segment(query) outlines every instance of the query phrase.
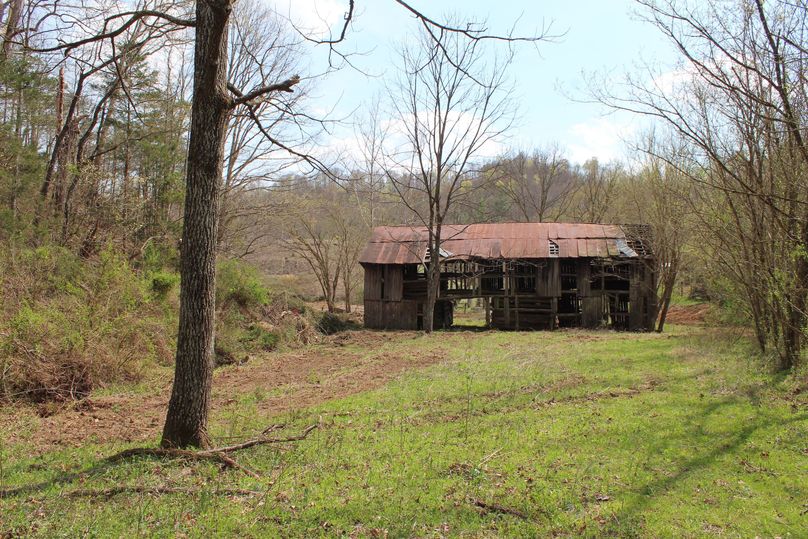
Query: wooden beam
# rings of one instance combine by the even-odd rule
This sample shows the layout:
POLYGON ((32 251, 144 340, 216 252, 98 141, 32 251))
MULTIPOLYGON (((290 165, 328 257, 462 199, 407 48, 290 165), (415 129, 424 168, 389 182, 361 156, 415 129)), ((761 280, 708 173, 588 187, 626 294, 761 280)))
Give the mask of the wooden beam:
POLYGON ((505 291, 505 303, 504 307, 505 313, 505 321, 506 327, 510 327, 510 321, 511 323, 510 314, 510 278, 508 269, 507 262, 503 261, 503 284, 505 291))
POLYGON ((485 297, 484 299, 483 297, 484 302, 486 318, 486 327, 489 328, 491 327, 491 304, 490 306, 491 301, 489 297, 485 297))

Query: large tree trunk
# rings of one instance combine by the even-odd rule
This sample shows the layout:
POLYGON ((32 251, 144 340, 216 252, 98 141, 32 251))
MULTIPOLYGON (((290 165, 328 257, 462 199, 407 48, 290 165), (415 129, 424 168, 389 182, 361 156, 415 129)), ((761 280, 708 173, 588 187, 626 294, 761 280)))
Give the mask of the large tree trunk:
POLYGON ((663 291, 661 305, 658 316, 657 326, 655 331, 659 333, 663 332, 672 297, 672 295, 675 283, 675 273, 674 276, 666 278, 665 282, 663 286, 663 291))
POLYGON ((678 259, 677 261, 669 262, 671 267, 668 267, 663 281, 662 293, 660 309, 659 309, 656 332, 661 333, 663 332, 668 312, 670 305, 678 271, 678 259))
POLYGON ((18 39, 19 23, 23 7, 23 0, 11 0, 9 7, 9 11, 3 38, 2 51, 2 58, 7 58, 11 50, 12 43, 18 39))
POLYGON ((207 429, 213 366, 215 299, 215 265, 219 186, 223 169, 224 147, 229 110, 229 103, 226 85, 228 20, 233 6, 228 0, 201 0, 196 3, 196 26, 193 101, 191 115, 191 126, 187 166, 185 204, 181 256, 180 315, 174 380, 161 445, 165 447, 206 447, 210 445, 207 429))
POLYGON ((434 312, 439 293, 440 281, 440 247, 435 248, 432 240, 430 240, 430 261, 427 268, 427 296, 423 314, 423 330, 427 333, 431 333, 434 328, 434 312))

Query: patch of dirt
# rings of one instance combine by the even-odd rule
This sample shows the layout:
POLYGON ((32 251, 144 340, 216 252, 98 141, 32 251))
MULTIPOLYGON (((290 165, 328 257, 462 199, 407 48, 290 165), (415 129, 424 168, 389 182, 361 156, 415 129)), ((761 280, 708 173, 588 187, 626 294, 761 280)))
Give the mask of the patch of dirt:
POLYGON ((673 305, 669 308, 666 319, 666 323, 693 325, 703 324, 710 309, 710 304, 704 303, 705 304, 685 305, 673 305))
MULTIPOLYGON (((350 331, 331 336, 322 343, 287 352, 269 354, 252 360, 246 365, 217 370, 214 379, 212 417, 215 423, 217 414, 244 394, 267 394, 258 405, 260 411, 269 417, 382 386, 404 371, 420 368, 446 360, 448 353, 442 350, 425 351, 421 354, 410 356, 405 352, 384 349, 386 344, 417 338, 417 333, 394 332, 350 331)), ((30 444, 32 453, 41 453, 59 446, 78 446, 90 442, 142 442, 155 439, 159 436, 170 392, 170 382, 164 382, 147 395, 123 394, 90 398, 67 405, 42 418, 33 407, 25 412, 31 416, 28 433, 17 434, 20 419, 18 410, 0 414, 0 431, 8 443, 24 440, 30 444)))

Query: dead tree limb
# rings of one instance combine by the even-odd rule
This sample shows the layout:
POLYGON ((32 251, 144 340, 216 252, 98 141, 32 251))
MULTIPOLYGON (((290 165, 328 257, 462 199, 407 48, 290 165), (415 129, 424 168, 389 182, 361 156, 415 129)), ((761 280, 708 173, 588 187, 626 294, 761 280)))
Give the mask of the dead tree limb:
POLYGON ((477 499, 473 499, 472 501, 475 506, 486 512, 490 512, 511 515, 522 519, 529 520, 530 517, 525 513, 519 510, 509 507, 494 503, 490 503, 477 499))
MULTIPOLYGON (((84 497, 104 497, 108 498, 120 494, 149 494, 153 495, 176 494, 197 495, 203 491, 198 489, 171 487, 118 486, 102 489, 80 489, 61 493, 61 495, 69 498, 84 497)), ((235 496, 260 496, 265 494, 264 492, 244 489, 226 488, 212 490, 212 493, 216 495, 235 496)))
POLYGON ((133 448, 122 451, 107 458, 106 461, 110 463, 118 462, 132 457, 141 456, 163 458, 176 458, 199 461, 211 461, 218 462, 227 467, 237 469, 256 479, 260 478, 259 474, 240 464, 225 453, 241 450, 259 445, 299 441, 304 439, 319 425, 313 424, 304 429, 299 435, 282 438, 267 438, 265 434, 284 426, 282 425, 273 425, 264 430, 260 437, 238 444, 200 451, 171 448, 133 448))
POLYGON ((194 453, 204 455, 214 453, 226 453, 241 450, 259 445, 289 442, 302 440, 306 438, 310 432, 317 428, 318 424, 313 424, 308 427, 300 434, 295 436, 284 438, 267 438, 262 433, 262 436, 239 444, 201 451, 194 453))

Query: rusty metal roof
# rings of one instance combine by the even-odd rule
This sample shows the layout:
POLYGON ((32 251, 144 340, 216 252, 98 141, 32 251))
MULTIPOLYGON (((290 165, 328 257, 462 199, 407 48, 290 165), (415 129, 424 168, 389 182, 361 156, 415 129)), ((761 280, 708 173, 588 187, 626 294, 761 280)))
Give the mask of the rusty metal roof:
MULTIPOLYGON (((550 240, 559 246, 558 258, 597 257, 637 257, 637 253, 627 247, 627 236, 621 225, 563 223, 486 223, 463 225, 443 225, 441 246, 447 259, 526 259, 549 258, 550 240)), ((426 251, 428 236, 427 228, 423 226, 384 226, 374 228, 372 236, 359 258, 359 263, 380 264, 410 264, 423 262, 426 251)))

